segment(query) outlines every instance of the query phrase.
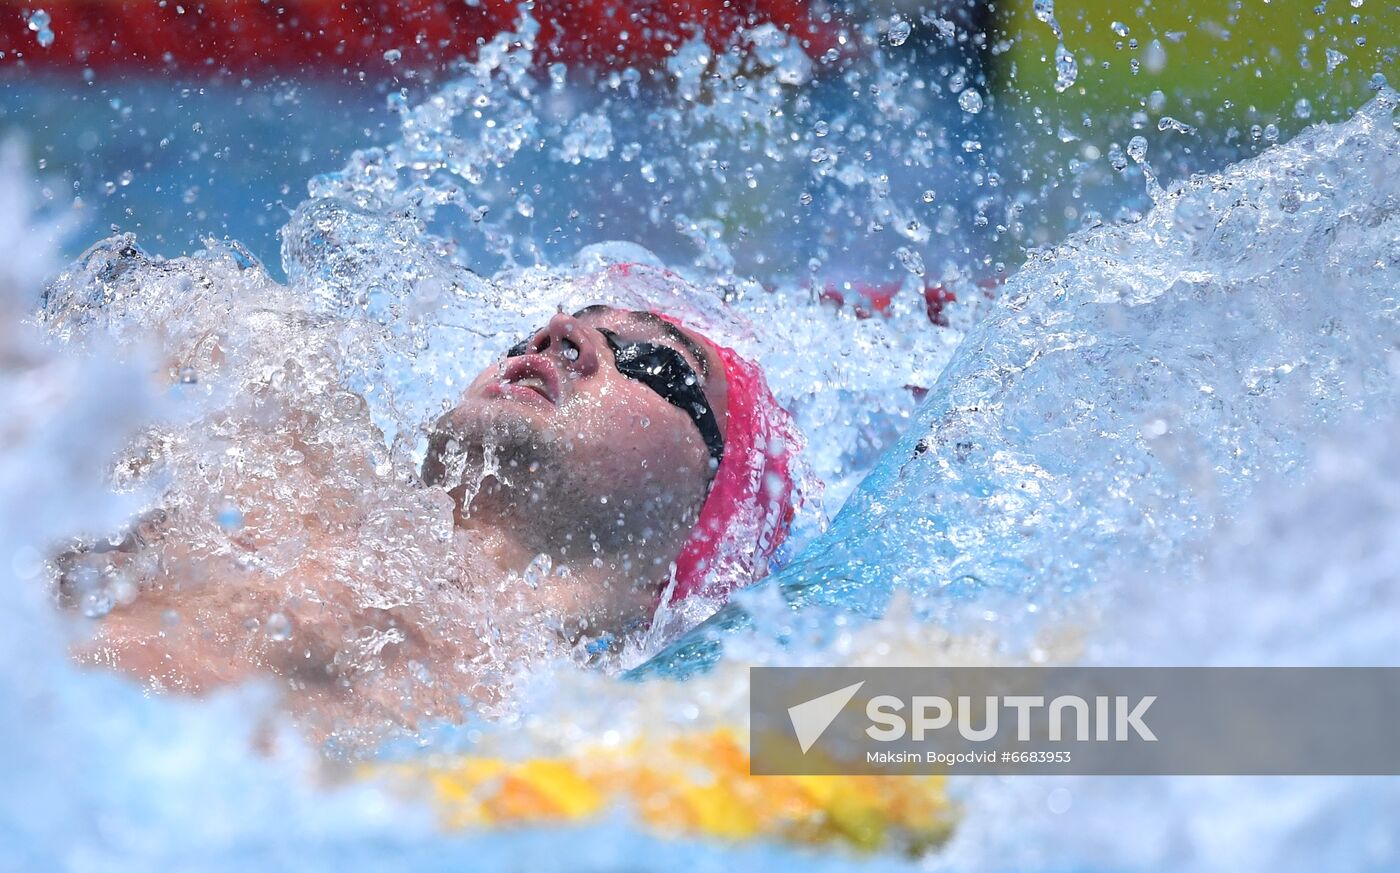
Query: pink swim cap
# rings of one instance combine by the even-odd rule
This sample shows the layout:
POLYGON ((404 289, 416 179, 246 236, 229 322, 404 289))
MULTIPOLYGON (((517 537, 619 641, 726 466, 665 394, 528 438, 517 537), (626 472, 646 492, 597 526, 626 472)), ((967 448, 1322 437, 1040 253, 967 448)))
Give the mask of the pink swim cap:
POLYGON ((724 601, 731 592, 757 581, 768 573, 770 560, 787 535, 798 500, 792 460, 801 447, 801 437, 791 417, 772 394, 760 368, 734 350, 709 339, 694 324, 738 322, 722 301, 702 292, 676 274, 662 268, 638 263, 613 262, 594 275, 599 291, 623 296, 700 339, 723 365, 728 390, 726 431, 723 458, 713 477, 696 525, 675 561, 675 581, 668 601, 673 604, 695 594, 724 601))
MULTIPOLYGON (((790 455, 800 447, 794 423, 770 391, 759 367, 734 351, 700 336, 723 364, 728 387, 727 426, 723 458, 715 474, 695 527, 676 561, 676 578, 670 602, 674 603, 696 593, 725 600, 733 590, 760 580, 767 572, 770 558, 785 539, 795 511, 795 491, 789 463, 790 455)), ((679 326, 685 327, 670 315, 656 313, 679 326)))

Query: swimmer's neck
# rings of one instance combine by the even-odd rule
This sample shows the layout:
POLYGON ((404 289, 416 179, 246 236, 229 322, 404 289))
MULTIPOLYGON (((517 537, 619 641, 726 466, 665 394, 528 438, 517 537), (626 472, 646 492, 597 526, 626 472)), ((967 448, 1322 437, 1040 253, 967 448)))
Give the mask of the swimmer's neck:
MULTIPOLYGON (((591 625, 621 626, 648 612, 654 605, 654 595, 669 579, 669 565, 662 568, 654 578, 634 573, 635 563, 601 549, 582 527, 572 530, 537 509, 537 504, 522 511, 518 503, 501 499, 501 493, 486 485, 468 500, 460 488, 451 492, 456 502, 453 519, 458 530, 467 534, 466 546, 474 560, 486 561, 503 576, 524 576, 533 563, 538 573, 547 558, 546 588, 559 587, 557 600, 568 601, 585 589, 606 589, 614 594, 613 608, 605 615, 589 616, 591 625)), ((568 603, 556 603, 565 613, 578 614, 568 603)))

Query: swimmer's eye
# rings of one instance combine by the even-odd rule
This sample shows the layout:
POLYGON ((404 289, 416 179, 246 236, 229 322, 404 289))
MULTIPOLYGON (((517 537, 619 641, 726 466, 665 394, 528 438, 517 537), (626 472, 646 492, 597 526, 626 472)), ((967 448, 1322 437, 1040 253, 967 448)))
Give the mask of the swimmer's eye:
POLYGON ((530 338, 526 338, 509 348, 506 353, 506 357, 514 357, 526 354, 529 350, 530 338))
POLYGON ((619 340, 615 333, 605 328, 597 328, 612 351, 616 368, 620 374, 643 384, 688 415, 696 425, 717 468, 722 459, 724 446, 716 418, 694 370, 679 351, 667 345, 644 342, 630 342, 619 340))

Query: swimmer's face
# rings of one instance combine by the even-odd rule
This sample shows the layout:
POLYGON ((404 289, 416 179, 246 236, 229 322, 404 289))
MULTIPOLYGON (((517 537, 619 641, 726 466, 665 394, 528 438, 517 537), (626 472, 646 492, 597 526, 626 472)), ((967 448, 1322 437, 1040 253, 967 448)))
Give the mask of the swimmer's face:
POLYGON ((595 305, 572 315, 560 313, 475 378, 456 406, 439 421, 424 472, 427 481, 453 487, 453 455, 483 449, 491 451, 503 477, 535 499, 539 512, 596 518, 586 537, 613 552, 631 550, 633 559, 670 563, 693 527, 719 456, 727 426, 727 393, 722 364, 703 340, 652 315, 595 305))

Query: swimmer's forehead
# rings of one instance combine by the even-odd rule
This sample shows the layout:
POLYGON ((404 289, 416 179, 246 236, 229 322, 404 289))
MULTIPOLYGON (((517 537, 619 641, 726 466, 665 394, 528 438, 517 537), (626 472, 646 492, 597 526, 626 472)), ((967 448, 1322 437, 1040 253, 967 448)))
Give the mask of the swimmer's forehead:
POLYGON ((603 304, 595 304, 575 312, 573 316, 589 325, 607 327, 624 340, 658 342, 675 348, 687 357, 702 377, 707 377, 712 369, 712 355, 702 342, 688 332, 650 312, 619 309, 603 304))

